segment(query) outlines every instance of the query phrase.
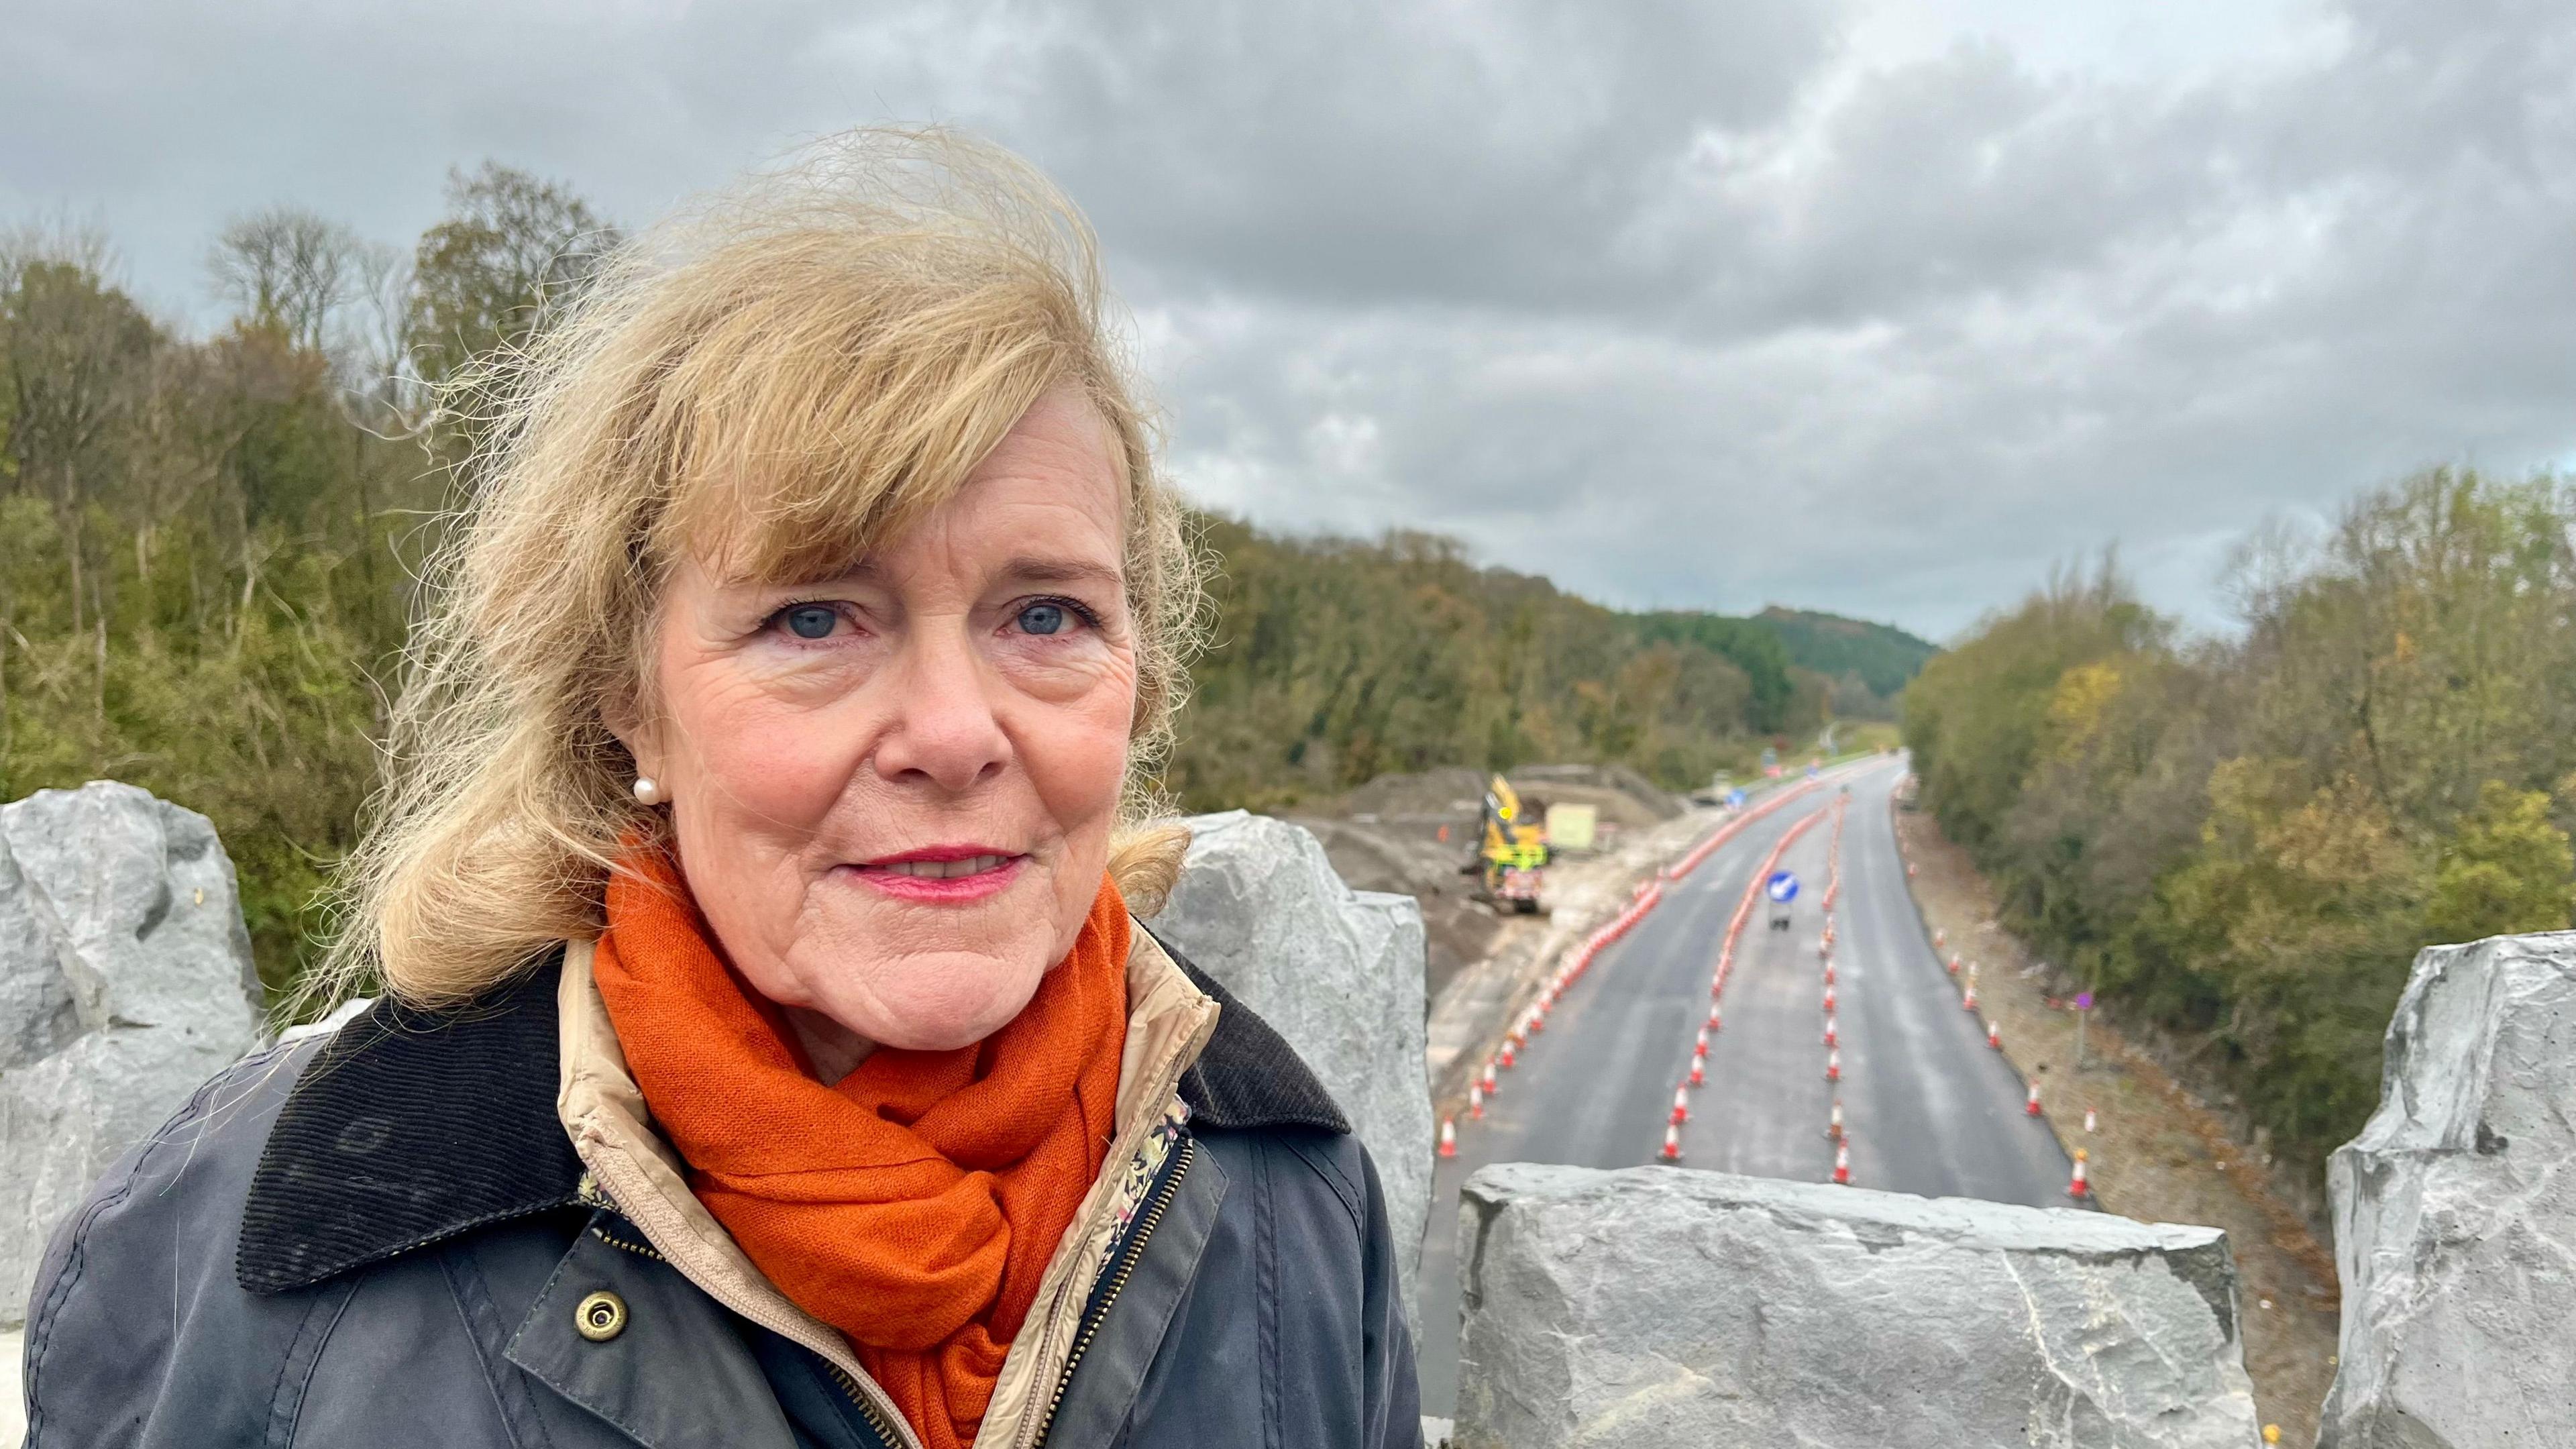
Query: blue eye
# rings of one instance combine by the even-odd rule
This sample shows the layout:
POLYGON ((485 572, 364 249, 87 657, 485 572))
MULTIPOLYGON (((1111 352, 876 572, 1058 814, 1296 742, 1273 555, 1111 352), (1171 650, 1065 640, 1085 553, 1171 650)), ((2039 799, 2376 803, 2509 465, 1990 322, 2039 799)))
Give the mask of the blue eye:
POLYGON ((1037 602, 1024 607, 1017 617, 1020 627, 1031 635, 1053 635, 1062 630, 1067 621, 1067 612, 1062 605, 1049 602, 1037 602))
POLYGON ((788 629, 798 637, 811 640, 825 638, 830 635, 838 618, 837 612, 827 605, 797 605, 784 612, 783 617, 788 629))

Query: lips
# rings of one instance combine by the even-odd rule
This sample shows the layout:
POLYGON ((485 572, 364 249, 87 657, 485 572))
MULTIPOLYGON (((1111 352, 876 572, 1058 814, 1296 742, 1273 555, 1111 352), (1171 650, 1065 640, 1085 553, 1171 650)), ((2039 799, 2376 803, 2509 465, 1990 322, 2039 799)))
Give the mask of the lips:
POLYGON ((988 898, 1007 888, 1030 859, 1025 853, 1009 852, 981 842, 926 847, 881 857, 846 868, 850 875, 884 896, 901 901, 927 905, 965 905, 988 898))
POLYGON ((999 868, 1016 856, 997 853, 986 853, 950 860, 903 860, 881 863, 872 863, 861 868, 882 870, 888 873, 932 880, 955 879, 999 868))

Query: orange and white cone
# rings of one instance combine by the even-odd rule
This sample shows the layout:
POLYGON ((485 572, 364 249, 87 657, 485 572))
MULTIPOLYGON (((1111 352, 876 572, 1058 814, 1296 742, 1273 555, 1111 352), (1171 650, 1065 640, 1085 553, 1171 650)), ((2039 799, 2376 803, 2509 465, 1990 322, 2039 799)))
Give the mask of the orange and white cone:
POLYGON ((1836 994, 1832 986, 1828 984, 1825 990, 1823 998, 1823 1008, 1827 1015, 1831 1016, 1835 1012, 1837 1000, 1836 994))
POLYGON ((2035 1077, 2029 1080, 2025 1108, 2026 1116, 2037 1117, 2042 1114, 2042 1110, 2039 1085, 2035 1077))
POLYGON ((1825 1024, 1823 1039, 1825 1045, 1832 1048, 1838 1044, 1838 1031, 1836 1018, 1828 1014, 1825 1024))
POLYGON ((1471 1119, 1481 1120, 1484 1115, 1484 1095, 1481 1084, 1471 1083, 1469 1103, 1471 1119))
POLYGON ((1496 1094, 1498 1087, 1494 1063, 1489 1059, 1482 1078, 1481 1088, 1484 1093, 1489 1099, 1496 1094))
POLYGON ((1838 1098, 1833 1101, 1829 1118, 1828 1137, 1838 1142, 1843 1141, 1845 1134, 1844 1111, 1842 1102, 1838 1098))
POLYGON ((1963 1009, 1972 1012, 1976 1010, 1976 993, 1975 986, 1972 981, 1964 990, 1962 999, 1963 1009))
POLYGON ((2085 1112, 2083 1123, 2083 1129, 2088 1135, 2096 1131, 2096 1110, 2088 1106, 2085 1112))
POLYGON ((1837 979, 1834 967, 1828 962, 1824 968, 1823 975, 1824 983, 1829 987, 1835 985, 1837 979))
POLYGON ((1457 1154, 1454 1124, 1454 1119, 1444 1117, 1439 1137, 1438 1154, 1441 1158, 1454 1158, 1457 1154))
POLYGON ((1839 1081, 1842 1076, 1839 1052, 1837 1048, 1829 1051, 1825 1076, 1828 1081, 1839 1081))
POLYGON ((1673 1125, 1677 1126, 1688 1121, 1687 1088, 1677 1086, 1669 1121, 1673 1125))
POLYGON ((1702 1027, 1696 1034, 1694 1049, 1694 1058, 1703 1059, 1708 1055, 1708 1028, 1702 1027))
POLYGON ((1720 1011, 1713 1005, 1704 1028, 1710 1031, 1718 1031, 1722 1029, 1722 1021, 1720 1011))
POLYGON ((1688 1086, 1696 1088, 1704 1085, 1705 1081, 1703 1059, 1694 1058, 1688 1078, 1688 1086))
POLYGON ((1994 1050, 2001 1051, 2001 1044, 1999 1030, 1999 1024, 1991 1020, 1988 1024, 1987 1045, 1994 1050))
POLYGON ((1512 1069, 1515 1064, 1515 1053, 1513 1043, 1507 1039, 1502 1049, 1499 1060, 1500 1066, 1507 1070, 1512 1069))
POLYGON ((1933 943, 1937 949, 1944 947, 1946 943, 1946 931, 1941 929, 1935 929, 1933 943))
POLYGON ((1851 1181, 1848 1140, 1838 1145, 1832 1179, 1835 1184, 1849 1185, 1851 1181))
POLYGON ((1668 1163, 1679 1163, 1682 1158, 1678 1134, 1678 1126, 1669 1126, 1659 1155, 1659 1160, 1668 1163))
POLYGON ((2067 1193, 2071 1198, 2082 1200, 2090 1195, 2088 1172, 2088 1152, 2081 1148, 2075 1152, 2072 1174, 2067 1193))
POLYGON ((1955 976, 1959 974, 1962 964, 1961 957, 1954 952, 1947 961, 1946 966, 1949 973, 1955 976))

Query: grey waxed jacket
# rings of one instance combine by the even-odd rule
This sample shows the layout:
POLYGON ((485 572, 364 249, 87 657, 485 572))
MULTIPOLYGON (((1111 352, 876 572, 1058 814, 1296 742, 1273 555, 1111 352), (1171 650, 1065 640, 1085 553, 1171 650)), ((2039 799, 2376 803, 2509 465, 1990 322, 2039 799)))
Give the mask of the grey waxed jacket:
MULTIPOLYGON (((669 1265, 586 1179, 555 1115, 557 1016, 548 969, 462 1009, 429 1016, 382 1003, 332 1037, 263 1052, 208 1083, 165 1129, 123 1157, 54 1237, 30 1301, 25 1357, 29 1449, 411 1446, 433 1449, 594 1449, 720 1445, 760 1449, 894 1449, 905 1432, 888 1427, 824 1358, 728 1311, 669 1265), (612 1336, 583 1318, 606 1293, 621 1310, 612 1336)), ((1384 1202, 1372 1162, 1327 1095, 1278 1035, 1183 960, 1192 982, 1219 1002, 1218 1026, 1179 1088, 1189 1120, 1085 1302, 1079 1357, 1054 1390, 1041 1441, 1052 1446, 1409 1446, 1420 1443, 1413 1362, 1384 1202)))

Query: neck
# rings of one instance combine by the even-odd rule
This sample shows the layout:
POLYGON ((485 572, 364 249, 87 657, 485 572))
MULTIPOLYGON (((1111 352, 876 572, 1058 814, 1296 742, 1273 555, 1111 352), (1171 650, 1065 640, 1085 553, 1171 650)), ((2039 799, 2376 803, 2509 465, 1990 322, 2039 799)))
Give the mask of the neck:
POLYGON ((807 1008, 787 1007, 782 1011, 816 1077, 826 1085, 835 1085, 859 1066, 875 1049, 875 1043, 819 1012, 807 1008))

